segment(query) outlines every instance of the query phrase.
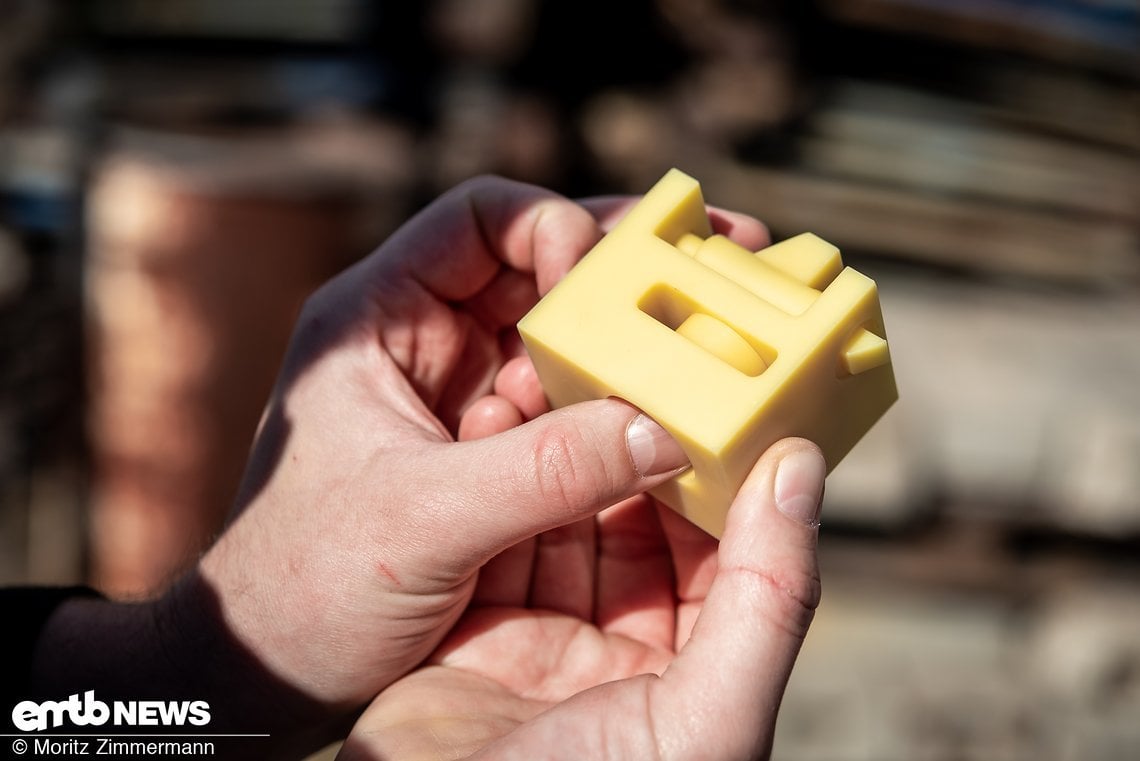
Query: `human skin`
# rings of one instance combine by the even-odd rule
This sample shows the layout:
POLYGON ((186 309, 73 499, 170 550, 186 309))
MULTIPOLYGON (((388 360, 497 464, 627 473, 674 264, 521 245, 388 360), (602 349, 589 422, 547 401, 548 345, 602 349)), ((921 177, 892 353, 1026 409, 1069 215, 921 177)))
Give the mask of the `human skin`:
POLYGON ((721 545, 645 495, 631 498, 564 532, 553 556, 510 557, 513 572, 530 583, 488 590, 489 605, 477 598, 428 663, 386 689, 363 714, 342 748, 338 761, 378 761, 382 759, 765 759, 770 753, 779 703, 820 595, 815 550, 824 463, 814 444, 790 438, 773 446, 758 463, 732 506, 721 545), (558 596, 541 588, 558 578, 558 596))
MULTIPOLYGON (((776 707, 819 592, 813 551, 823 463, 813 445, 793 439, 776 445, 762 460, 734 505, 719 553, 715 541, 641 495, 687 466, 683 453, 659 427, 622 401, 600 400, 549 412, 514 329, 515 322, 594 244, 629 202, 609 198, 578 204, 532 186, 481 177, 456 188, 425 208, 373 253, 314 293, 302 312, 259 431, 229 526, 195 567, 158 600, 130 605, 94 600, 69 601, 53 616, 36 652, 36 670, 44 690, 101 689, 127 695, 140 684, 163 695, 209 696, 214 728, 270 734, 265 744, 223 752, 279 758, 303 755, 345 731, 364 705, 381 692, 344 748, 347 757, 382 758, 370 727, 400 724, 409 754, 423 738, 399 710, 452 709, 465 693, 480 704, 498 689, 511 706, 493 732, 474 719, 460 732, 466 754, 493 740, 510 744, 523 756, 552 732, 614 702, 644 717, 638 741, 676 750, 664 717, 697 717, 692 708, 735 696, 739 711, 715 726, 725 759, 766 752, 776 707), (524 722, 565 699, 565 707, 524 722)), ((714 210, 713 227, 754 250, 768 243, 764 226, 746 217, 714 210)))

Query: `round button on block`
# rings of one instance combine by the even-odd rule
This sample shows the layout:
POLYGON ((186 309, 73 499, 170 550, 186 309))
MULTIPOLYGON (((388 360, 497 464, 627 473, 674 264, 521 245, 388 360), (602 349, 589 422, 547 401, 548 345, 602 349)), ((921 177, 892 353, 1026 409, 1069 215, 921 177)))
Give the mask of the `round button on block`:
POLYGON ((679 334, 748 376, 758 376, 767 368, 767 364, 763 359, 736 331, 710 315, 699 313, 694 313, 684 320, 675 332, 679 334))

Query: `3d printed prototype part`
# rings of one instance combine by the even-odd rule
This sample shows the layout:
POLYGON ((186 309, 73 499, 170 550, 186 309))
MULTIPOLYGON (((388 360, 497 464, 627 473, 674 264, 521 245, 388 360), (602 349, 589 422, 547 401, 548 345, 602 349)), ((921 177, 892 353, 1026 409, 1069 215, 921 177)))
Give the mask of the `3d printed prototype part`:
POLYGON ((693 467, 653 491, 653 495, 714 536, 721 536, 728 507, 755 462, 770 445, 786 436, 803 436, 821 446, 830 471, 898 397, 875 282, 850 268, 843 268, 838 249, 808 232, 754 253, 713 232, 697 181, 675 169, 670 171, 572 271, 522 319, 518 327, 550 403, 557 407, 595 398, 618 397, 640 408, 673 435, 687 453, 693 467))

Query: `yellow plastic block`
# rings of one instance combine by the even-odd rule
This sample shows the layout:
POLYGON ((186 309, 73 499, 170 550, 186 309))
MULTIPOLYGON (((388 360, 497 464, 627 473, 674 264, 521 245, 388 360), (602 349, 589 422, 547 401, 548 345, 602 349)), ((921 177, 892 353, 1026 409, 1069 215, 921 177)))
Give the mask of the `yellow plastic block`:
POLYGON ((777 439, 800 435, 821 445, 830 471, 898 397, 874 281, 843 265, 836 248, 808 232, 754 253, 712 232, 697 181, 672 169, 518 325, 548 398, 555 407, 595 398, 619 397, 642 409, 673 435, 687 453, 693 467, 655 490, 652 494, 714 536, 720 537, 729 505, 759 456, 777 439))

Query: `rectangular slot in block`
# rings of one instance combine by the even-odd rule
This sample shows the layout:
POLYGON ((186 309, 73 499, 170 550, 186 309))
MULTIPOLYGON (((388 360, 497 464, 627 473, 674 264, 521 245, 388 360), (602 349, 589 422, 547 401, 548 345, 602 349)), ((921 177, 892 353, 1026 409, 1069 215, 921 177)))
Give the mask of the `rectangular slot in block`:
POLYGON ((638 303, 638 308, 643 312, 715 357, 747 376, 756 378, 776 360, 776 352, 773 348, 754 339, 747 338, 727 323, 713 310, 700 305, 676 289, 664 284, 657 284, 649 289, 638 303))

